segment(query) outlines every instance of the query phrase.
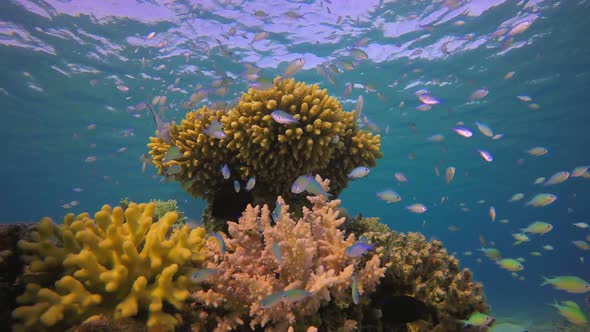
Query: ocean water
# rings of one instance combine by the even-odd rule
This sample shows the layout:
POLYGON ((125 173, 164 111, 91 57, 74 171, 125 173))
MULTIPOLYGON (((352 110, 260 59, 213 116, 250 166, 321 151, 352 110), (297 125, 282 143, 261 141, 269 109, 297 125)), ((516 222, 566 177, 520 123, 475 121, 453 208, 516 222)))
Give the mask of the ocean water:
POLYGON ((176 199, 188 217, 198 219, 206 203, 192 198, 175 183, 163 183, 151 165, 143 173, 140 156, 147 151, 146 145, 155 128, 150 115, 132 108, 156 95, 167 96, 166 119, 179 121, 186 112, 181 106, 199 85, 208 90, 219 78, 230 78, 226 96, 211 94, 202 104, 232 101, 250 86, 244 75, 246 64, 260 68, 260 77, 270 78, 282 74, 293 59, 304 58, 304 66, 294 79, 317 84, 341 100, 346 110, 354 111, 358 95, 364 95, 363 115, 380 128, 383 157, 367 177, 352 181, 340 197, 349 213, 378 217, 396 231, 421 231, 429 238, 439 238, 482 283, 493 313, 497 318, 534 323, 541 332, 564 322, 550 303, 573 299, 588 315, 587 294, 573 294, 540 286, 543 276, 575 275, 590 281, 590 255, 572 244, 575 239, 590 242, 589 231, 571 224, 590 221, 590 178, 577 177, 553 186, 533 185, 535 179, 590 164, 588 145, 590 141, 590 46, 586 40, 590 30, 588 1, 504 1, 500 0, 444 1, 357 1, 353 0, 283 1, 81 1, 0 0, 0 141, 3 145, 0 167, 0 223, 38 220, 45 215, 60 220, 67 212, 98 211, 103 204, 117 204, 124 196, 138 202, 153 199, 176 199), (507 257, 525 257, 524 268, 517 279, 481 254, 480 236, 493 243, 507 257), (530 235, 532 241, 516 246, 511 235, 537 219, 553 224, 553 230, 545 235, 530 235), (415 110, 421 103, 414 93, 424 88, 441 101, 426 112, 415 110), (523 206, 537 193, 553 193, 558 200, 545 207, 523 206), (402 202, 389 205, 377 198, 375 193, 390 187, 402 196, 402 202), (489 125, 500 139, 487 138, 476 128, 476 121, 489 125), (460 137, 452 130, 460 121, 474 132, 471 138, 460 137), (422 214, 411 213, 404 207, 415 202, 424 204, 428 210, 422 214), (547 148, 548 154, 537 157, 525 153, 535 145, 547 148), (451 165, 457 170, 452 183, 445 184, 444 171, 451 165), (482 99, 470 100, 470 94, 484 87, 490 93, 482 99), (350 57, 350 49, 363 49, 368 59, 350 57), (493 156, 493 162, 484 161, 477 150, 488 150, 493 156), (342 98, 347 82, 356 86, 347 99, 342 98), (402 172, 409 181, 401 183, 395 180, 394 172, 402 172), (514 193, 526 194, 520 202, 507 202, 514 193), (445 135, 442 143, 427 140, 435 134, 445 135), (492 205, 498 214, 494 223, 490 220, 489 209, 492 205), (329 72, 328 65, 339 66, 341 73, 329 72), (333 82, 315 69, 322 66, 333 82), (264 31, 267 38, 251 42, 264 31), (541 251, 542 257, 530 256, 531 251, 541 251), (518 96, 529 96, 533 101, 521 101, 518 96), (526 31, 511 30, 528 24, 526 31), (552 244, 554 251, 542 249, 552 244), (350 71, 342 67, 355 64, 350 71))

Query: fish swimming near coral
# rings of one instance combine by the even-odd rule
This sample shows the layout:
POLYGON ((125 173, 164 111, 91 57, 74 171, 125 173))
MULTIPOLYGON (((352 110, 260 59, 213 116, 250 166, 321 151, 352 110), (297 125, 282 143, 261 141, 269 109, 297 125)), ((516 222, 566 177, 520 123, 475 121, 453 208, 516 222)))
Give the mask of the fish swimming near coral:
POLYGON ((155 123, 157 128, 157 137, 161 139, 166 143, 170 143, 171 139, 169 132, 169 123, 162 121, 162 120, 155 112, 150 105, 147 102, 143 104, 145 104, 152 114, 155 123))
POLYGON ((439 324, 438 316, 434 307, 419 300, 413 297, 404 295, 398 296, 390 296, 385 299, 382 306, 382 316, 381 318, 384 330, 389 330, 400 325, 413 322, 420 320, 430 321, 434 326, 439 324))

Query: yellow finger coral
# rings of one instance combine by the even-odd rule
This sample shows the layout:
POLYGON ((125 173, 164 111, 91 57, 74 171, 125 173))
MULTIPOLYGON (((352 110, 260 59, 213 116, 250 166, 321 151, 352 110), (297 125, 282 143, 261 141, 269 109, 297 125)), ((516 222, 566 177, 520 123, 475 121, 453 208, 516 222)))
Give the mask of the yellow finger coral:
POLYGON ((28 283, 24 294, 16 298, 20 306, 13 311, 13 316, 18 322, 14 330, 34 331, 55 330, 62 331, 93 317, 103 315, 118 319, 135 316, 141 312, 147 312, 147 327, 161 326, 166 329, 173 329, 178 323, 178 319, 164 310, 165 303, 180 310, 189 295, 190 278, 196 264, 204 260, 201 250, 205 243, 205 232, 203 228, 190 229, 186 226, 171 232, 171 225, 177 221, 177 212, 169 212, 157 221, 153 221, 154 203, 140 204, 131 203, 125 211, 121 207, 112 208, 106 204, 92 220, 86 212, 77 216, 70 214, 65 217, 63 225, 57 225, 49 218, 42 219, 28 240, 20 240, 18 246, 24 253, 23 257, 26 263, 24 274, 29 275, 51 272, 57 275, 55 284, 46 287, 34 282, 28 283))

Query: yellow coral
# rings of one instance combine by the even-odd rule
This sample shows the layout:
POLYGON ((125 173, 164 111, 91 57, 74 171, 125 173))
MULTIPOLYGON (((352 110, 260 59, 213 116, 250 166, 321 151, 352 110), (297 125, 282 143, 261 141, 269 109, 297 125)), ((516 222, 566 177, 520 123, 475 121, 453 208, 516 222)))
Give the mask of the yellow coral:
POLYGON ((328 95, 326 89, 320 89, 318 85, 307 85, 301 81, 296 83, 293 79, 285 80, 277 77, 272 88, 265 90, 250 89, 242 97, 238 105, 221 118, 228 136, 228 148, 237 151, 236 157, 242 165, 241 171, 245 177, 255 176, 258 183, 262 183, 266 191, 274 195, 287 194, 293 182, 299 175, 310 173, 318 173, 331 180, 332 190, 343 188, 348 180, 345 175, 358 165, 375 166, 375 158, 380 158, 380 137, 367 133, 360 133, 354 122, 353 112, 345 112, 337 99, 328 95), (285 125, 276 123, 270 115, 275 110, 283 110, 298 120, 297 124, 285 125), (344 175, 336 180, 331 175, 344 175))
POLYGON ((170 167, 177 165, 180 169, 179 173, 174 172, 173 177, 182 182, 184 188, 195 197, 207 197, 206 193, 220 186, 223 180, 221 173, 221 165, 229 162, 229 150, 224 148, 226 144, 225 140, 208 136, 204 132, 214 120, 220 120, 222 115, 225 111, 209 109, 205 106, 200 109, 187 113, 180 125, 172 124, 169 130, 171 139, 169 144, 157 137, 151 137, 148 146, 154 164, 161 175, 167 175, 173 172, 169 171, 170 167), (182 157, 170 160, 165 157, 173 146, 177 147, 182 157))
POLYGON ((238 104, 226 114, 222 111, 209 110, 205 107, 189 113, 179 126, 173 124, 170 129, 171 144, 153 137, 148 145, 155 165, 161 174, 170 174, 169 170, 174 164, 181 168, 174 175, 175 179, 182 182, 185 189, 197 197, 210 198, 221 189, 224 180, 220 170, 223 164, 229 165, 233 179, 245 181, 252 176, 256 178, 255 192, 262 187, 265 196, 272 197, 289 195, 292 183, 298 176, 309 173, 318 174, 331 179, 333 194, 337 195, 346 185, 348 181, 346 174, 357 166, 375 166, 376 158, 380 158, 380 136, 359 131, 352 112, 345 112, 337 99, 328 95, 327 90, 290 79, 286 80, 277 77, 271 89, 261 90, 252 88, 243 94, 238 104), (283 110, 298 120, 297 124, 286 125, 275 123, 270 114, 275 110, 283 110), (221 121, 226 137, 221 139, 207 136, 204 132, 213 120, 221 121), (177 146, 182 156, 174 160, 165 160, 172 146, 177 146))
POLYGON ((53 287, 45 288, 35 283, 27 283, 25 293, 16 299, 21 306, 14 310, 13 317, 20 322, 14 329, 37 331, 52 329, 64 330, 94 316, 103 314, 118 319, 134 316, 141 310, 146 310, 148 314, 147 327, 162 326, 171 329, 178 323, 175 317, 163 311, 164 301, 180 310, 189 295, 190 277, 195 264, 205 260, 201 250, 205 243, 205 232, 203 228, 190 229, 186 226, 171 233, 171 226, 178 218, 177 212, 169 212, 156 222, 152 220, 155 203, 139 204, 131 203, 125 211, 119 207, 113 209, 105 204, 92 220, 86 212, 76 217, 72 214, 65 216, 63 225, 57 225, 48 218, 43 218, 29 240, 21 240, 18 244, 26 261, 25 274, 32 274, 55 270, 61 277, 53 287))

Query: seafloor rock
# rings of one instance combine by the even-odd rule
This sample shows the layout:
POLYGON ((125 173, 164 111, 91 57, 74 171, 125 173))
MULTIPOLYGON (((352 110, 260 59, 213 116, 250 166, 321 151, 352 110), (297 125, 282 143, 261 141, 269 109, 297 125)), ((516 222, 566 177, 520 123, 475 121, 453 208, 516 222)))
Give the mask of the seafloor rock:
POLYGON ((25 223, 20 223, 16 224, 4 224, 0 225, 0 299, 0 322, 1 326, 12 326, 11 312, 16 307, 16 297, 23 292, 24 286, 17 281, 23 270, 23 264, 19 257, 17 247, 17 243, 33 226, 33 224, 25 223))

